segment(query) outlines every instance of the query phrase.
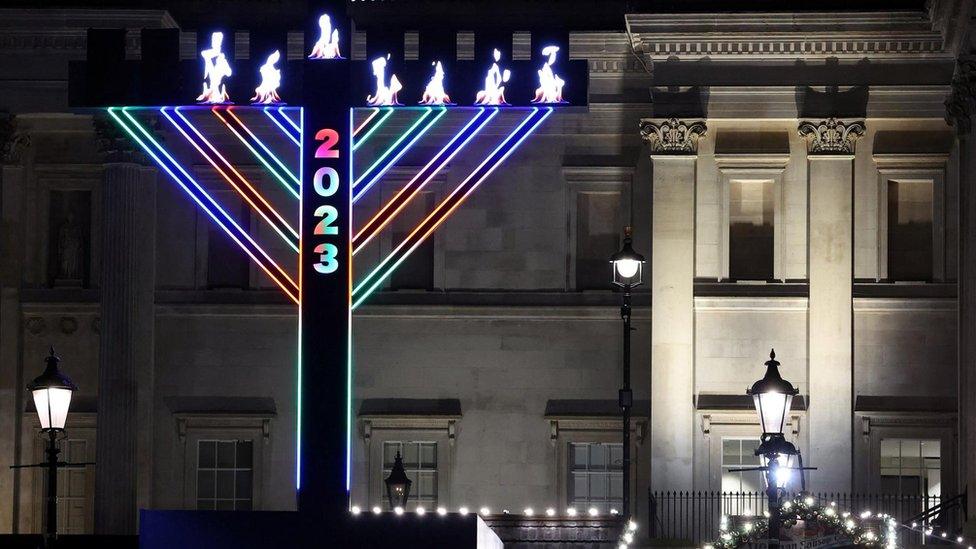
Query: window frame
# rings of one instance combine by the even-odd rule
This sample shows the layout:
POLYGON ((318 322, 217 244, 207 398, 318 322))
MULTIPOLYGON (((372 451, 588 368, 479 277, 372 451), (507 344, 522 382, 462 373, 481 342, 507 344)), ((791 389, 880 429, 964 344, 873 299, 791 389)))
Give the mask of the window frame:
POLYGON ((183 456, 182 481, 183 490, 182 499, 184 509, 197 510, 197 479, 198 449, 200 440, 251 440, 253 453, 252 459, 252 498, 251 511, 263 510, 263 495, 265 491, 265 481, 270 477, 271 433, 270 427, 271 416, 267 414, 176 413, 178 436, 183 456))
MULTIPOLYGON (((216 472, 221 471, 232 470, 236 473, 243 468, 237 466, 236 462, 237 456, 237 444, 246 442, 251 444, 251 466, 245 470, 251 471, 251 493, 249 499, 253 508, 254 500, 254 441, 249 438, 199 438, 196 442, 196 463, 195 470, 197 477, 194 481, 199 489, 200 457, 200 447, 201 443, 215 443, 215 459, 216 461, 218 451, 216 445, 223 443, 233 443, 235 446, 235 466, 231 468, 221 467, 216 462, 214 468, 206 468, 212 470, 215 474, 215 485, 216 483, 216 472)), ((225 500, 229 498, 219 498, 215 487, 214 498, 200 498, 198 493, 195 496, 197 510, 206 510, 199 508, 199 503, 201 499, 210 499, 214 501, 215 509, 217 500, 225 500)), ((236 474, 235 479, 234 496, 231 500, 236 508, 237 500, 246 498, 237 497, 236 474)))
MULTIPOLYGON (((624 220, 629 219, 632 205, 633 182, 635 171, 635 167, 617 166, 573 167, 566 166, 563 170, 564 179, 567 183, 566 190, 567 230, 567 265, 565 287, 567 291, 599 291, 594 289, 580 290, 577 280, 578 234, 578 202, 580 194, 608 194, 615 193, 620 196, 620 209, 624 220)), ((606 291, 610 291, 610 272, 608 264, 606 291)), ((615 250, 608 250, 607 255, 608 262, 610 256, 615 250)), ((625 226, 620 226, 621 235, 625 226)))
POLYGON ((942 497, 950 497, 956 495, 959 490, 957 479, 957 443, 956 414, 946 413, 855 412, 855 425, 860 426, 860 434, 855 439, 855 490, 860 492, 879 493, 881 489, 880 460, 880 445, 882 439, 940 440, 942 497))
POLYGON ((772 280, 781 281, 786 280, 783 249, 785 245, 784 224, 783 216, 785 211, 784 172, 789 161, 789 155, 775 154, 771 155, 759 154, 738 154, 734 155, 716 155, 716 164, 720 173, 720 195, 718 233, 719 281, 752 284, 767 282, 763 280, 730 280, 730 188, 733 181, 769 181, 773 186, 773 264, 772 280))
POLYGON ((874 158, 878 172, 877 197, 877 266, 876 281, 889 280, 888 271, 888 201, 889 185, 891 181, 926 181, 932 183, 932 276, 930 281, 903 281, 912 283, 941 282, 946 281, 946 186, 948 154, 875 154, 874 158))
MULTIPOLYGON (((588 456, 586 469, 581 471, 573 468, 573 464, 570 456, 574 445, 586 445, 587 447, 595 445, 607 446, 614 445, 622 449, 622 442, 608 441, 610 442, 584 441, 573 441, 565 443, 563 450, 566 454, 566 483, 564 487, 566 494, 566 498, 559 505, 574 506, 580 511, 584 511, 584 509, 573 502, 569 496, 571 483, 573 484, 572 473, 581 472, 585 473, 588 477, 593 474, 605 475, 608 479, 608 482, 612 482, 613 475, 618 474, 621 476, 621 491, 622 489, 622 479, 623 467, 618 473, 610 468, 608 458, 608 466, 603 470, 592 470, 589 461, 589 449, 587 449, 588 456)), ((619 507, 612 506, 600 512, 602 514, 608 513, 612 509, 621 510, 623 500, 623 496, 619 507)), ((605 503, 610 504, 610 492, 605 503)), ((587 508, 595 504, 593 502, 588 502, 587 508)))

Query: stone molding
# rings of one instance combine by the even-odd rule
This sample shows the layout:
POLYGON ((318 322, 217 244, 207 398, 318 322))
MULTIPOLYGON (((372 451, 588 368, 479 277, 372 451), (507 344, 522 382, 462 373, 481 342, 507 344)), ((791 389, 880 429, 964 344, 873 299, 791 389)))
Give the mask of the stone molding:
POLYGON ((801 121, 798 128, 799 135, 807 139, 808 145, 808 154, 824 154, 851 155, 855 153, 855 141, 864 134, 865 130, 864 122, 860 120, 846 121, 832 117, 818 122, 810 121, 801 121))
MULTIPOLYGON (((132 139, 125 135, 113 121, 109 119, 107 115, 94 115, 92 120, 97 139, 97 147, 106 163, 132 163, 144 165, 148 164, 149 160, 145 154, 137 148, 132 139)), ((158 127, 158 121, 152 120, 149 125, 151 131, 158 127)), ((162 140, 161 136, 156 138, 162 140)))
POLYGON ((845 59, 857 59, 865 57, 948 58, 953 54, 946 49, 944 33, 934 28, 930 18, 924 11, 911 12, 793 13, 716 14, 630 14, 625 17, 634 49, 652 60, 709 58, 723 60, 748 58, 762 60, 829 57, 845 59))
POLYGON ((949 96, 945 100, 945 119, 947 124, 955 128, 957 135, 962 136, 970 134, 972 129, 972 118, 976 105, 976 57, 968 56, 963 56, 957 61, 955 74, 952 79, 949 96))
POLYGON ((705 121, 701 119, 685 120, 674 118, 668 119, 642 119, 639 124, 642 140, 650 145, 652 153, 683 155, 692 155, 697 154, 699 138, 707 133, 705 121))

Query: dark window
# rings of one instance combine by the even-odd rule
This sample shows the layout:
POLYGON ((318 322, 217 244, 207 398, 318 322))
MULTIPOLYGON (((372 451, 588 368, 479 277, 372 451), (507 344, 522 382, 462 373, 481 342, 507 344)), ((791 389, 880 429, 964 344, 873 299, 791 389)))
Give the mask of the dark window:
POLYGON ((888 278, 892 280, 931 280, 933 263, 933 187, 931 181, 888 181, 888 278))
MULTIPOLYGON (((425 290, 432 290, 434 286, 434 235, 431 235, 421 244, 396 268, 391 277, 390 288, 394 290, 402 289, 425 290)), ((421 193, 415 197, 399 214, 394 222, 391 246, 396 248, 434 207, 434 195, 430 193, 421 193)))
POLYGON ((771 280, 774 275, 774 216, 773 181, 738 180, 730 182, 729 195, 729 278, 736 280, 771 280))
POLYGON ((602 514, 621 509, 623 489, 622 484, 622 443, 569 443, 569 453, 568 504, 582 511, 594 507, 602 514))
MULTIPOLYGON (((235 288, 246 289, 249 285, 249 259, 243 250, 216 224, 208 222, 208 245, 207 280, 209 288, 235 288)), ((240 214, 237 218, 238 223, 244 231, 249 231, 249 210, 245 207, 240 207, 240 214)))
POLYGON ((253 443, 249 440, 199 440, 198 445, 197 476, 197 508, 201 510, 251 510, 253 498, 253 443))
POLYGON ((609 259, 612 254, 619 250, 621 243, 621 235, 623 228, 620 222, 621 199, 619 193, 594 192, 578 193, 577 206, 576 274, 576 290, 598 289, 603 290, 610 288, 610 274, 609 259))

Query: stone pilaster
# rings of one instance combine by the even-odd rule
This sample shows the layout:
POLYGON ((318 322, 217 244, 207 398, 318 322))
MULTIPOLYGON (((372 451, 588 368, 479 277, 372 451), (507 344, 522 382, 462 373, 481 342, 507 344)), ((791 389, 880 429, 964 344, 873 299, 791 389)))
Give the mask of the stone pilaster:
POLYGON ((946 122, 957 130, 959 157, 959 179, 958 340, 958 440, 959 486, 955 487, 959 493, 968 486, 975 489, 969 491, 967 532, 968 536, 976 534, 976 493, 976 456, 972 451, 976 434, 976 419, 973 415, 973 395, 976 390, 976 285, 976 191, 973 171, 976 157, 976 140, 972 136, 972 118, 976 108, 976 58, 966 57, 959 60, 952 83, 952 93, 946 101, 946 122))
POLYGON ((653 490, 690 490, 693 486, 694 313, 695 191, 698 138, 706 132, 704 120, 672 120, 641 120, 641 134, 651 151, 652 169, 652 245, 650 279, 652 295, 651 360, 651 486, 653 490))
MULTIPOLYGON (((21 360, 20 289, 23 254, 19 251, 24 235, 21 204, 24 170, 20 160, 30 143, 29 135, 18 126, 16 117, 7 112, 0 112, 0 259, 0 321, 0 463, 12 464, 19 461, 17 453, 25 393, 19 373, 21 360)), ((0 467, 0 501, 8 503, 0 506, 0 533, 12 533, 15 529, 13 508, 16 500, 16 485, 18 472, 5 467, 0 467)))
POLYGON ((864 133, 863 121, 848 121, 831 118, 826 120, 801 121, 798 132, 808 140, 809 239, 809 314, 808 318, 809 388, 809 432, 810 448, 801 448, 808 464, 819 468, 810 475, 812 490, 849 492, 852 488, 853 444, 852 356, 853 224, 853 164, 856 140, 864 133))
POLYGON ((109 132, 99 132, 106 159, 102 195, 103 220, 100 232, 102 255, 99 281, 101 290, 101 318, 98 386, 98 414, 96 450, 95 532, 102 534, 132 534, 137 532, 137 508, 151 504, 148 493, 152 424, 151 415, 154 344, 155 218, 156 170, 130 161, 139 159, 109 132))

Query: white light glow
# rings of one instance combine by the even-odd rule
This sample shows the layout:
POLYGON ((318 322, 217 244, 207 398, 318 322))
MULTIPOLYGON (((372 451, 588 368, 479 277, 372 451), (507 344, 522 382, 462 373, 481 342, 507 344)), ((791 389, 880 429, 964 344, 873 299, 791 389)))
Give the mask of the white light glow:
POLYGON ((255 96, 250 99, 254 104, 276 104, 281 102, 280 98, 277 91, 281 83, 281 71, 274 66, 280 59, 280 51, 276 50, 270 54, 265 63, 260 69, 261 81, 260 85, 255 90, 255 96))
POLYGON ((623 536, 624 541, 628 544, 632 543, 634 538, 632 533, 628 532, 625 532, 623 536))
POLYGON ((480 516, 485 516, 490 515, 490 509, 487 507, 481 507, 479 511, 480 516))
POLYGON ((552 68, 556 60, 559 47, 555 46, 548 46, 542 49, 542 54, 548 58, 542 68, 537 71, 539 79, 539 86, 536 90, 532 103, 563 103, 562 94, 562 90, 565 83, 559 76, 555 74, 552 68))
POLYGON ((599 512, 597 508, 593 507, 592 507, 588 509, 588 513, 589 515, 594 517, 599 515, 599 512))
POLYGON ((461 506, 459 509, 459 514, 463 516, 467 515, 469 512, 469 508, 465 506, 461 506))
POLYGON ((358 516, 361 512, 361 508, 358 506, 353 505, 350 510, 353 515, 358 516))
POLYGON ((424 105, 447 105, 451 104, 451 100, 444 87, 444 80, 445 74, 440 60, 431 64, 434 66, 434 73, 426 86, 419 104, 424 105))
POLYGON ((40 388, 32 391, 32 394, 38 416, 42 429, 64 429, 72 395, 72 391, 68 389, 51 387, 53 388, 40 388))
POLYGON ((397 515, 403 515, 404 511, 403 507, 397 506, 394 509, 394 513, 397 515))
POLYGON ((523 514, 528 517, 532 517, 534 514, 534 510, 531 508, 526 508, 523 510, 523 514))
POLYGON ((615 516, 619 514, 619 512, 617 509, 613 508, 610 509, 610 514, 615 516))
POLYGON ((632 532, 636 531, 638 529, 638 525, 636 522, 631 520, 632 521, 628 521, 628 530, 632 532))
POLYGON ((501 57, 501 52, 494 48, 493 53, 494 62, 488 71, 485 78, 485 88, 477 92, 475 103, 477 105, 507 105, 504 95, 505 88, 504 84, 509 81, 511 74, 508 69, 501 70, 498 64, 501 57))
POLYGON ((442 507, 438 507, 437 510, 438 515, 443 516, 444 516, 448 513, 447 512, 446 508, 442 507))
POLYGON ((373 60, 372 65, 373 75, 375 79, 376 90, 374 94, 367 96, 367 104, 370 106, 393 106, 400 105, 397 99, 397 94, 403 87, 395 74, 391 74, 388 86, 386 82, 386 69, 390 54, 385 57, 380 57, 373 60))
POLYGON ((372 509, 372 512, 377 515, 381 514, 382 513, 382 509, 378 506, 374 506, 372 509))
POLYGON ((632 259, 621 259, 614 262, 615 269, 620 277, 627 279, 634 277, 638 271, 640 265, 639 261, 632 259))
POLYGON ((420 506, 419 505, 416 509, 416 513, 418 516, 422 516, 426 514, 426 511, 424 507, 420 506))
POLYGON ((550 517, 551 517, 555 516, 556 512, 555 509, 551 508, 547 508, 546 511, 546 515, 550 517))
POLYGON ((573 507, 571 507, 567 509, 567 515, 571 517, 575 517, 577 514, 577 510, 573 507))
POLYGON ((211 43, 210 47, 201 51, 201 56, 204 62, 204 77, 203 90, 196 100, 201 103, 218 104, 230 102, 223 80, 232 75, 232 70, 222 50, 223 32, 214 32, 211 37, 211 43))
POLYGON ((329 15, 323 14, 319 19, 320 36, 314 45, 310 55, 308 57, 311 59, 335 59, 340 57, 339 42, 339 34, 338 29, 332 28, 331 19, 329 15))

